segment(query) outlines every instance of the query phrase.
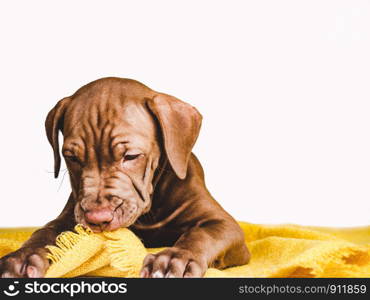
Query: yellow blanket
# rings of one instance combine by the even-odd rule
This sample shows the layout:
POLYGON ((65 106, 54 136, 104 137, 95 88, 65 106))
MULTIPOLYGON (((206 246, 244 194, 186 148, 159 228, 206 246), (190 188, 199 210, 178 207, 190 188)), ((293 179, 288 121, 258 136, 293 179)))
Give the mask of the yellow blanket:
MULTIPOLYGON (((306 227, 295 225, 259 225, 239 222, 245 233, 247 244, 252 254, 252 258, 249 264, 224 270, 208 269, 205 277, 370 277, 370 227, 363 227, 343 229, 328 228, 306 227)), ((74 232, 67 232, 60 235, 57 240, 57 246, 49 246, 50 258, 53 262, 46 275, 48 277, 102 276, 127 277, 137 277, 144 257, 148 252, 155 253, 162 249, 145 249, 140 240, 128 229, 120 229, 114 232, 108 232, 95 234, 77 225, 74 232)), ((0 256, 16 250, 31 234, 36 228, 16 228, 12 229, 0 229, 0 256)))

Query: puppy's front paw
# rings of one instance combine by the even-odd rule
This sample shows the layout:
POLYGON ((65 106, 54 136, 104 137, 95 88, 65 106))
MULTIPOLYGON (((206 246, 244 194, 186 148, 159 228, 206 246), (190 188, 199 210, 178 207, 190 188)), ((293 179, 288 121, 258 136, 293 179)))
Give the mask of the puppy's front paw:
POLYGON ((18 278, 22 277, 35 278, 42 277, 45 275, 46 271, 49 266, 49 262, 46 256, 46 250, 41 248, 40 249, 24 248, 20 248, 20 249, 7 255, 0 259, 0 278, 18 278))
POLYGON ((157 254, 148 254, 144 260, 142 269, 139 275, 144 278, 163 278, 186 277, 202 277, 207 269, 207 263, 198 259, 193 255, 191 251, 174 247, 162 251, 157 254))

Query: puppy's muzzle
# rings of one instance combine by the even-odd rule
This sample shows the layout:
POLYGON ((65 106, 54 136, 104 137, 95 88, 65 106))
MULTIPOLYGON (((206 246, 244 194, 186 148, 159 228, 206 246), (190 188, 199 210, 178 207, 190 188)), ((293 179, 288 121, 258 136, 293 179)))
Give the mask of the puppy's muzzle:
POLYGON ((114 201, 85 201, 83 200, 76 205, 75 210, 75 215, 77 223, 80 223, 88 227, 95 232, 112 231, 122 227, 129 227, 137 218, 140 211, 141 211, 137 205, 137 201, 133 199, 126 199, 122 200, 122 198, 114 197, 114 201))
POLYGON ((105 227, 109 225, 113 219, 114 218, 113 211, 109 208, 105 207, 107 208, 100 208, 92 210, 85 211, 84 215, 86 222, 90 225, 94 226, 105 227))

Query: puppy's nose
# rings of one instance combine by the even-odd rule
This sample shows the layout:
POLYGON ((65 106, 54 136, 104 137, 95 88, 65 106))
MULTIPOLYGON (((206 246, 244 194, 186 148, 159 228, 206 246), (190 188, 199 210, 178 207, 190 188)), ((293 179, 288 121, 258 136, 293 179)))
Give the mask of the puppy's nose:
POLYGON ((96 225, 107 225, 112 221, 113 217, 113 213, 111 209, 107 208, 100 208, 98 209, 90 210, 86 212, 85 213, 85 219, 88 223, 96 225))

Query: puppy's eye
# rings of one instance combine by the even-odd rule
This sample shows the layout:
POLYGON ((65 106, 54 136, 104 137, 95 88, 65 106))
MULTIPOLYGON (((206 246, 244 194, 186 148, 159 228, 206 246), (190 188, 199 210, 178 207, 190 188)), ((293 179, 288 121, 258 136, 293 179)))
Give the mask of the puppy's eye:
POLYGON ((124 156, 124 161, 127 161, 134 160, 140 156, 140 154, 127 154, 125 155, 124 156))

